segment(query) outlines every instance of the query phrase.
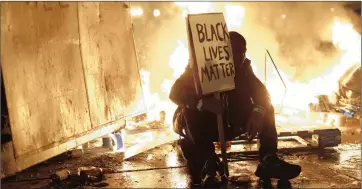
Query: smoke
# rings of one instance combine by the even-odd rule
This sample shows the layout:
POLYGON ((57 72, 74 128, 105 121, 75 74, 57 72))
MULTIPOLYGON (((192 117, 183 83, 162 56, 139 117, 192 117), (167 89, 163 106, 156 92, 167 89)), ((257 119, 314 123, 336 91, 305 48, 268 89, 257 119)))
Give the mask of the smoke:
MULTIPOLYGON (((336 2, 252 2, 248 3, 238 3, 245 7, 245 16, 243 26, 235 30, 243 34, 248 42, 248 55, 253 58, 253 62, 259 68, 263 68, 265 48, 269 50, 274 60, 280 69, 292 76, 292 80, 304 81, 325 74, 336 61, 341 52, 333 46, 332 39, 332 25, 336 19, 343 21, 352 22, 355 18, 359 27, 360 18, 352 14, 344 8, 343 4, 336 2)), ((268 65, 268 69, 273 68, 268 65)))
MULTIPOLYGON (((360 17, 345 8, 343 3, 337 2, 222 2, 212 3, 212 11, 224 12, 224 15, 229 14, 225 10, 225 5, 239 5, 243 7, 243 14, 240 18, 240 23, 228 29, 237 31, 244 35, 247 41, 248 54, 251 58, 257 69, 257 74, 262 77, 264 67, 265 49, 269 50, 273 58, 279 69, 291 76, 291 80, 306 81, 324 74, 328 72, 332 66, 337 63, 337 59, 341 54, 340 50, 335 47, 332 42, 332 25, 336 19, 354 23, 358 32, 360 27, 360 17)), ((133 2, 130 7, 139 7, 143 8, 143 16, 133 18, 135 37, 139 61, 142 67, 151 72, 151 91, 160 91, 160 84, 164 78, 172 77, 172 71, 168 65, 170 55, 175 49, 177 45, 177 40, 181 40, 187 45, 186 31, 184 19, 181 15, 185 9, 173 2, 133 2), (155 8, 160 9, 160 16, 154 17, 152 13, 155 8)), ((273 69, 269 64, 267 69, 273 69)))

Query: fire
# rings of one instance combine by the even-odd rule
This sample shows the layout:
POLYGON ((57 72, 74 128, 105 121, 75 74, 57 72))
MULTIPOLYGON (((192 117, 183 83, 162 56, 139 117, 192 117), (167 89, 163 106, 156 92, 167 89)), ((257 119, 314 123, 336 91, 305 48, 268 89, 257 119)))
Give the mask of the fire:
MULTIPOLYGON (((179 40, 178 42, 177 40, 177 45, 178 45, 174 52, 171 55, 169 61, 169 66, 172 68, 173 72, 173 78, 171 79, 165 79, 161 85, 161 86, 163 90, 167 95, 168 96, 170 92, 172 86, 176 80, 178 78, 181 76, 185 69, 188 64, 188 50, 187 45, 186 45, 179 40)), ((166 123, 172 123, 173 114, 177 107, 176 105, 169 100, 166 100, 164 111, 166 112, 166 123)))
MULTIPOLYGON (((296 114, 299 112, 309 112, 309 103, 314 103, 317 101, 316 96, 321 95, 327 95, 332 99, 334 94, 338 89, 338 81, 345 71, 353 65, 360 62, 361 56, 361 36, 353 28, 352 24, 336 19, 330 29, 333 44, 338 48, 339 55, 329 73, 312 79, 307 82, 293 81, 291 75, 278 68, 282 78, 285 83, 287 89, 286 91, 275 69, 268 69, 266 86, 271 96, 271 100, 277 111, 283 108, 283 114, 296 114)), ((148 119, 155 120, 159 120, 159 111, 166 111, 166 122, 170 124, 172 121, 173 113, 177 106, 168 99, 160 99, 157 93, 150 93, 149 86, 150 73, 145 70, 141 70, 145 100, 147 104, 148 115, 148 119)), ((165 78, 160 86, 160 91, 168 96, 172 86, 175 81, 184 71, 188 63, 189 57, 187 43, 181 41, 176 39, 177 47, 169 57, 169 66, 172 70, 172 78, 165 78)), ((245 8, 239 5, 225 4, 225 17, 229 30, 240 30, 243 26, 246 16, 246 12, 245 8)), ((177 5, 183 8, 181 18, 191 13, 198 13, 215 12, 215 4, 210 2, 176 2, 177 5)), ((262 66, 257 73, 257 67, 253 64, 253 70, 260 79, 264 78, 264 69, 262 66)), ((268 60, 267 65, 273 65, 268 60)))
POLYGON ((177 47, 173 53, 171 54, 169 62, 169 66, 173 69, 173 76, 174 78, 178 78, 181 76, 185 69, 188 63, 189 59, 189 54, 187 46, 183 44, 181 40, 178 40, 177 43, 178 46, 177 47))
MULTIPOLYGON (((167 99, 161 100, 158 94, 150 92, 150 73, 142 68, 140 72, 141 76, 144 96, 145 96, 144 101, 145 99, 147 110, 147 120, 160 120, 160 112, 164 110, 166 114, 165 123, 171 124, 172 122, 173 114, 177 107, 174 103, 167 99)), ((174 83, 176 79, 180 77, 184 71, 188 63, 188 50, 187 46, 179 40, 177 42, 177 47, 171 55, 169 59, 169 65, 173 71, 173 79, 164 79, 160 87, 164 93, 168 96, 170 94, 171 88, 174 83)))
MULTIPOLYGON (((320 77, 314 78, 309 81, 304 83, 296 81, 291 81, 290 76, 280 70, 282 77, 286 84, 288 90, 285 95, 285 89, 277 79, 267 81, 267 87, 271 95, 274 106, 282 105, 305 111, 309 110, 308 104, 316 102, 316 96, 321 95, 328 95, 332 101, 335 93, 338 91, 338 80, 349 68, 356 64, 360 64, 361 56, 361 36, 353 28, 352 24, 339 21, 336 19, 331 29, 334 44, 340 49, 340 55, 336 62, 336 64, 332 67, 330 72, 320 77)), ((276 75, 274 71, 271 74, 276 75)))
POLYGON ((144 97, 145 104, 147 109, 147 119, 150 120, 158 120, 160 119, 159 114, 159 106, 160 98, 158 94, 156 93, 151 93, 150 88, 150 72, 147 71, 142 68, 141 68, 140 72, 142 84, 143 93, 144 97))
POLYGON ((227 23, 228 27, 229 30, 240 29, 242 26, 245 14, 245 10, 244 7, 236 5, 225 4, 225 19, 227 23))

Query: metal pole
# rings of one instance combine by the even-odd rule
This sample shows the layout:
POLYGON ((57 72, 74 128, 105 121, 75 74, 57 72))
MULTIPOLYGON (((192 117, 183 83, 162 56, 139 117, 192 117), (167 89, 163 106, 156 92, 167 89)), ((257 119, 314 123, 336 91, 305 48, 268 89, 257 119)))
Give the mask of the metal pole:
MULTIPOLYGON (((218 127, 219 139, 221 150, 222 160, 224 167, 224 172, 227 177, 229 174, 228 163, 227 161, 226 146, 225 136, 223 124, 223 119, 222 114, 217 114, 217 121, 218 127)), ((220 99, 220 93, 216 93, 215 96, 216 99, 220 99)))
POLYGON ((265 57, 264 68, 264 85, 266 85, 266 81, 267 77, 266 74, 267 70, 266 65, 267 67, 267 57, 266 53, 264 53, 265 57))

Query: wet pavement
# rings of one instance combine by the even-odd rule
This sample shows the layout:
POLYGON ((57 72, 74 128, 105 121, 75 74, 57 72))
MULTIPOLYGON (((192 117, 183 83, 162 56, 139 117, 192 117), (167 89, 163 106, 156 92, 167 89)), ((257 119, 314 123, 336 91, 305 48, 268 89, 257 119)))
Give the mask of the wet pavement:
MULTIPOLYGON (((124 160, 123 161, 124 153, 105 152, 101 150, 84 156, 78 159, 70 159, 54 158, 48 161, 30 168, 20 173, 15 177, 2 180, 2 188, 71 188, 79 187, 92 188, 104 187, 110 188, 190 188, 190 179, 187 173, 184 160, 175 142, 170 142, 124 160), (58 185, 50 185, 50 180, 46 178, 57 169, 62 168, 66 168, 73 172, 80 166, 95 166, 104 168, 106 172, 103 182, 82 184, 69 182, 58 185), (38 179, 30 181, 20 181, 25 179, 38 179), (18 182, 13 182, 14 178, 18 182)), ((282 151, 280 155, 289 162, 302 165, 302 172, 300 176, 290 181, 292 188, 361 188, 361 156, 360 129, 359 125, 341 128, 342 134, 342 144, 337 147, 320 150, 296 151, 282 151)), ((257 178, 253 174, 256 168, 258 162, 254 155, 247 158, 245 154, 240 154, 229 163, 230 171, 230 175, 235 177, 246 174, 250 175, 250 182, 246 183, 233 183, 229 182, 228 187, 243 188, 248 187, 257 188, 261 188, 257 178)), ((273 181, 274 187, 277 187, 277 181, 273 181)), ((232 149, 238 149, 234 145, 232 149)))

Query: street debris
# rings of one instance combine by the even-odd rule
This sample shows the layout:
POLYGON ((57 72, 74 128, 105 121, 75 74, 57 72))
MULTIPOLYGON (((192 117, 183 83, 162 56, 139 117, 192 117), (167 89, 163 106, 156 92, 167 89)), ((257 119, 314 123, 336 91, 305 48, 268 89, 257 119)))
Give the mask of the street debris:
POLYGON ((348 98, 340 97, 339 100, 334 103, 332 103, 328 96, 324 95, 319 95, 321 96, 317 96, 318 102, 316 103, 310 103, 309 106, 311 112, 320 112, 329 113, 329 115, 324 116, 322 119, 323 122, 335 126, 341 126, 345 125, 347 120, 350 119, 355 119, 359 120, 361 116, 360 113, 361 111, 360 106, 361 100, 360 102, 360 97, 358 98, 348 98))
POLYGON ((103 187, 108 186, 108 183, 101 182, 105 179, 104 176, 104 169, 92 166, 91 166, 89 167, 79 167, 77 171, 77 172, 71 174, 71 171, 64 169, 55 172, 50 178, 52 179, 51 186, 55 188, 76 188, 76 187, 88 185, 96 187, 103 187))
POLYGON ((58 182, 68 179, 69 175, 70 175, 70 171, 66 169, 62 169, 57 171, 51 176, 51 178, 52 180, 57 183, 58 182))
POLYGON ((74 158, 79 158, 83 156, 84 154, 84 153, 83 149, 77 149, 70 151, 67 153, 69 157, 74 158))
POLYGON ((102 137, 102 147, 105 148, 109 149, 113 149, 112 139, 108 137, 104 137, 103 139, 102 137))
POLYGON ((103 169, 101 168, 93 167, 93 166, 91 167, 82 167, 78 168, 78 175, 82 178, 87 179, 93 181, 101 181, 103 179, 104 173, 103 169))
POLYGON ((166 117, 166 113, 165 111, 161 111, 159 114, 159 119, 157 120, 148 120, 147 117, 147 113, 143 114, 133 117, 132 120, 128 121, 127 124, 127 129, 135 130, 150 129, 159 129, 168 128, 169 126, 165 121, 166 117))

